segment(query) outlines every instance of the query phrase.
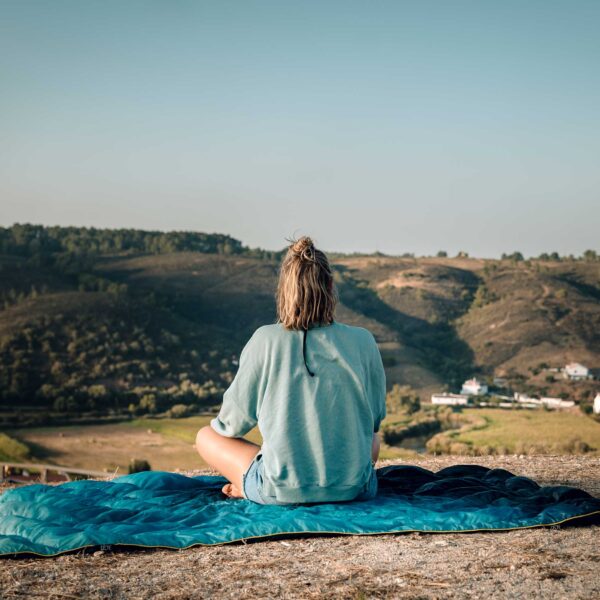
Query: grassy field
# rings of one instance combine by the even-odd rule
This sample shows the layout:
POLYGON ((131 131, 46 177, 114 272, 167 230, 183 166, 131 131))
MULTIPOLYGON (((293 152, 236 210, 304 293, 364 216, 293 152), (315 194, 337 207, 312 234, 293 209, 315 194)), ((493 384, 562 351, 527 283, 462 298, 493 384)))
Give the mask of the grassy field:
MULTIPOLYGON (((197 430, 210 422, 211 416, 196 416, 182 419, 152 419, 142 418, 129 422, 117 424, 30 428, 11 431, 11 437, 0 433, 0 459, 23 460, 29 447, 30 455, 29 460, 89 469, 125 473, 131 459, 146 459, 154 470, 187 470, 207 467, 193 447, 197 430)), ((383 460, 415 456, 414 452, 382 445, 380 456, 383 460)), ((253 443, 262 444, 262 439, 257 427, 244 436, 253 443)))
MULTIPOLYGON (((190 444, 193 444, 197 430, 210 421, 210 417, 192 417, 183 419, 137 419, 133 421, 132 425, 146 429, 150 429, 154 432, 169 438, 179 439, 190 444)), ((382 444, 380 452, 380 459, 387 459, 402 458, 412 456, 416 453, 400 448, 392 447, 382 444)), ((262 444, 262 437, 258 428, 254 428, 244 438, 257 444, 262 444)), ((388 422, 396 422, 401 416, 391 415, 384 420, 384 424, 388 422)))
MULTIPOLYGON (((0 459, 26 460, 113 472, 126 473, 131 459, 143 459, 148 461, 154 470, 186 470, 206 467, 193 446, 197 430, 210 422, 211 416, 196 416, 182 419, 152 419, 142 418, 129 422, 117 424, 34 428, 15 430, 10 437, 0 433, 0 459)), ((450 438, 454 448, 462 447, 461 454, 478 454, 482 448, 491 448, 495 454, 577 453, 577 443, 582 443, 593 449, 588 455, 600 456, 600 423, 577 413, 534 411, 516 411, 492 409, 467 409, 462 412, 468 421, 479 424, 474 428, 464 427, 460 430, 452 430, 439 434, 450 438)), ((414 450, 382 444, 380 455, 381 460, 405 459, 409 460, 418 457, 414 450)), ((245 438, 260 445, 262 440, 259 430, 255 428, 245 438)), ((400 422, 402 415, 388 415, 383 425, 400 422)))
POLYGON ((201 468, 205 466, 193 447, 194 433, 199 427, 208 422, 209 417, 195 417, 191 419, 181 419, 181 429, 166 422, 157 425, 158 421, 143 420, 118 424, 50 427, 15 430, 10 434, 30 448, 31 460, 54 464, 97 470, 103 470, 125 474, 131 459, 143 459, 148 461, 154 470, 169 470, 201 468), (162 427, 167 429, 168 433, 155 432, 162 427))
POLYGON ((464 414, 469 418, 485 420, 486 426, 450 435, 453 441, 475 447, 485 446, 504 449, 504 453, 528 454, 533 452, 562 453, 569 447, 575 445, 578 440, 593 448, 592 455, 600 455, 600 423, 577 412, 552 412, 540 410, 465 409, 464 414))
POLYGON ((0 460, 9 460, 15 462, 26 462, 29 460, 30 450, 28 446, 4 433, 0 433, 0 460))

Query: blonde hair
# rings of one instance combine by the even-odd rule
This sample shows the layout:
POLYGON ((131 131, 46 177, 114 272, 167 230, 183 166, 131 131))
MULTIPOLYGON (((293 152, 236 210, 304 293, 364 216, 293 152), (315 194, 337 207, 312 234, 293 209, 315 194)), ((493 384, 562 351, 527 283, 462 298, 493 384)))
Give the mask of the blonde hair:
POLYGON ((283 324, 286 329, 308 329, 311 324, 328 324, 333 322, 335 309, 338 301, 337 289, 334 284, 332 272, 326 255, 315 247, 310 237, 304 236, 297 240, 285 238, 291 242, 281 264, 276 296, 277 310, 277 322, 283 324))

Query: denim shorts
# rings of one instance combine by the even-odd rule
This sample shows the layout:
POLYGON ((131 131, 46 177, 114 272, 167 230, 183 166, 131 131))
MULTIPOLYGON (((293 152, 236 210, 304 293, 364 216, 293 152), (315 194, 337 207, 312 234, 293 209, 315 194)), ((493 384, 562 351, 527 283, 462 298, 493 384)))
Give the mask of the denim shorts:
MULTIPOLYGON (((263 466, 262 457, 262 453, 259 451, 246 471, 243 475, 242 482, 242 492, 245 498, 259 504, 277 504, 289 506, 296 506, 309 503, 283 503, 278 501, 275 497, 264 494, 262 490, 263 484, 263 477, 262 470, 263 466)), ((378 482, 375 467, 373 467, 370 478, 358 494, 352 501, 364 501, 372 499, 377 496, 378 486, 378 482)))

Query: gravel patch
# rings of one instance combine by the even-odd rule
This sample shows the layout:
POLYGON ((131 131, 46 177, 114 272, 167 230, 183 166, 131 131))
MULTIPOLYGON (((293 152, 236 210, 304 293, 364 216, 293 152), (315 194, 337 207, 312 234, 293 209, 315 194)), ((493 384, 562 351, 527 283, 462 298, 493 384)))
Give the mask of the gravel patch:
MULTIPOLYGON (((54 558, 20 558, 0 559, 0 598, 7 598, 228 598, 512 598, 561 598, 594 599, 600 597, 600 579, 597 566, 600 559, 599 526, 582 527, 555 527, 488 533, 450 534, 401 534, 366 536, 317 536, 258 541, 211 547, 197 547, 180 551, 168 550, 90 549, 54 558)), ((416 464, 435 471, 447 466, 466 463, 503 468, 534 479, 542 485, 567 485, 579 487, 600 497, 600 459, 581 456, 558 456, 452 457, 444 456, 405 461, 381 461, 378 466, 390 464, 416 464)), ((210 471, 192 471, 193 475, 210 471)))

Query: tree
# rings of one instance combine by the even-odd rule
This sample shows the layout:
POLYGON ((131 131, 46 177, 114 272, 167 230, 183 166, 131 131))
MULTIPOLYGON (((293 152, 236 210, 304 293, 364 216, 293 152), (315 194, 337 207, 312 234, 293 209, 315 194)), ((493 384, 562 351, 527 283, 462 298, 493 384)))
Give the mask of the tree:
POLYGON ((146 394, 140 399, 139 406, 142 411, 153 414, 157 412, 157 403, 155 394, 146 394))
POLYGON ((386 409, 389 414, 393 414, 401 412, 405 412, 409 414, 416 412, 420 409, 420 398, 412 388, 411 386, 406 385, 402 385, 395 383, 390 391, 386 394, 386 409))
POLYGON ((104 400, 108 395, 108 391, 105 385, 101 384, 97 384, 88 386, 88 392, 89 396, 95 399, 100 400, 104 400))
POLYGON ((448 255, 446 251, 441 250, 437 252, 437 257, 447 257, 448 255))
POLYGON ((182 404, 174 404, 167 412, 167 416, 170 418, 181 418, 189 416, 192 411, 192 407, 182 404))
POLYGON ((503 260, 511 260, 514 262, 519 262, 524 260, 524 257, 522 253, 518 251, 516 251, 511 254, 502 253, 501 258, 503 260))
POLYGON ((482 307, 496 300, 497 299, 496 295, 489 291, 485 284, 481 283, 476 290, 473 302, 473 307, 482 307))

